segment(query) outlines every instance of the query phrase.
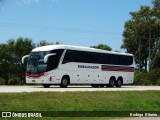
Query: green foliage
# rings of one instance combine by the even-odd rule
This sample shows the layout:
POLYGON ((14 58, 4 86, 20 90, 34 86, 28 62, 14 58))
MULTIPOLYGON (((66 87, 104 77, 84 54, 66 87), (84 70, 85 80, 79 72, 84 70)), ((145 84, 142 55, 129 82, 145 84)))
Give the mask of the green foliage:
POLYGON ((156 7, 160 7, 160 0, 153 0, 152 2, 155 8, 156 7))
POLYGON ((113 49, 109 46, 104 44, 100 44, 96 46, 91 46, 89 47, 99 49, 111 51, 113 49))
POLYGON ((148 73, 144 72, 139 72, 135 73, 134 78, 134 84, 137 85, 160 85, 160 69, 154 69, 149 72, 148 73))
POLYGON ((22 80, 21 82, 20 78, 15 77, 10 79, 9 78, 8 84, 11 85, 17 85, 22 84, 22 80))
POLYGON ((151 83, 152 82, 148 79, 148 75, 149 74, 145 73, 139 72, 141 73, 135 73, 134 80, 134 84, 137 85, 150 85, 151 83))
POLYGON ((0 85, 3 85, 4 83, 4 79, 0 78, 0 85))
POLYGON ((40 41, 37 45, 39 47, 47 45, 50 45, 50 43, 44 40, 40 41))
POLYGON ((156 81, 156 85, 159 85, 160 87, 160 78, 156 81))
POLYGON ((156 40, 156 45, 152 51, 151 58, 152 62, 151 63, 151 67, 152 69, 160 67, 160 38, 156 40))
POLYGON ((152 69, 154 70, 151 70, 148 74, 148 78, 151 82, 154 86, 155 85, 158 78, 158 74, 157 74, 156 70, 152 69))
POLYGON ((160 36, 160 15, 159 17, 160 11, 160 0, 153 0, 152 2, 154 5, 153 9, 148 6, 141 6, 140 10, 139 10, 136 12, 130 12, 131 18, 130 20, 126 21, 124 28, 125 28, 123 34, 124 40, 123 38, 123 43, 121 46, 121 48, 126 49, 127 52, 134 54, 137 67, 139 67, 142 72, 144 68, 146 72, 147 70, 147 63, 149 56, 149 48, 151 51, 152 68, 154 69, 160 64, 156 65, 155 65, 157 61, 160 61, 160 58, 158 57, 154 57, 159 54, 160 54, 159 51, 160 47, 158 47, 158 39, 160 36))
POLYGON ((37 45, 37 47, 39 47, 49 45, 60 45, 63 44, 59 42, 51 43, 50 43, 45 40, 41 40, 37 45))
POLYGON ((10 76, 12 76, 16 74, 23 82, 25 81, 24 78, 25 69, 26 68, 22 69, 21 64, 21 60, 22 56, 23 56, 30 53, 30 52, 35 46, 35 45, 31 39, 27 38, 24 38, 20 37, 16 40, 12 39, 8 40, 6 44, 0 44, 0 68, 4 68, 2 69, 0 69, 0 77, 4 79, 4 84, 8 85, 9 79, 11 79, 10 76))

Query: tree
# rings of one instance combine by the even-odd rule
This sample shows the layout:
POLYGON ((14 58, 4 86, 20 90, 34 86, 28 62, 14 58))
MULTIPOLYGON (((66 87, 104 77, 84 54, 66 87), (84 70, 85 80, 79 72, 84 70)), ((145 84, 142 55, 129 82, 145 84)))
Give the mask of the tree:
POLYGON ((37 45, 37 47, 39 47, 49 45, 60 45, 63 44, 59 42, 51 43, 50 43, 45 40, 41 40, 37 45))
POLYGON ((89 47, 99 49, 111 51, 113 49, 109 46, 104 44, 100 44, 96 46, 91 46, 89 47))
POLYGON ((135 58, 136 64, 139 68, 140 72, 143 68, 146 72, 147 70, 147 62, 150 61, 150 57, 151 51, 154 47, 155 43, 155 36, 157 36, 157 27, 155 23, 156 23, 155 11, 148 6, 141 6, 141 8, 139 11, 135 12, 130 12, 130 14, 132 18, 125 23, 125 29, 123 33, 123 37, 124 37, 123 41, 123 45, 121 47, 126 49, 127 52, 134 54, 135 58))
POLYGON ((24 82, 25 80, 24 78, 25 68, 22 69, 21 64, 21 60, 22 56, 23 56, 30 53, 30 52, 35 46, 35 45, 31 39, 27 38, 21 38, 21 37, 16 40, 12 39, 8 40, 6 44, 0 44, 0 68, 4 68, 2 69, 0 69, 0 77, 4 79, 5 81, 3 82, 7 85, 10 78, 16 75, 18 77, 24 82))
POLYGON ((155 7, 160 7, 160 0, 153 0, 152 3, 154 6, 155 7))
POLYGON ((51 43, 50 43, 45 40, 41 40, 37 45, 37 47, 39 47, 47 45, 51 45, 51 43))
POLYGON ((4 84, 8 84, 9 77, 9 73, 13 71, 14 70, 10 68, 13 68, 9 65, 12 64, 13 64, 13 60, 11 58, 11 54, 10 56, 11 52, 12 51, 10 51, 8 46, 4 44, 0 44, 0 69, 1 67, 0 72, 0 77, 4 79, 4 81, 5 79, 4 84))
POLYGON ((152 55, 152 59, 151 66, 154 70, 154 68, 157 68, 155 69, 160 68, 160 37, 157 41, 155 49, 153 49, 152 53, 153 51, 152 55))
POLYGON ((154 48, 153 48, 151 56, 152 56, 151 59, 152 57, 151 66, 152 69, 157 68, 155 69, 160 68, 160 0, 153 0, 152 2, 154 6, 153 8, 155 17, 156 18, 155 25, 156 29, 155 30, 156 33, 155 38, 154 48))
POLYGON ((21 37, 16 40, 15 41, 14 50, 16 51, 14 51, 16 55, 15 63, 17 63, 17 69, 20 71, 18 71, 20 79, 21 79, 24 84, 25 82, 25 78, 24 74, 25 76, 26 66, 21 66, 21 60, 23 56, 29 54, 34 47, 35 49, 35 42, 34 44, 32 40, 28 38, 23 38, 21 37))

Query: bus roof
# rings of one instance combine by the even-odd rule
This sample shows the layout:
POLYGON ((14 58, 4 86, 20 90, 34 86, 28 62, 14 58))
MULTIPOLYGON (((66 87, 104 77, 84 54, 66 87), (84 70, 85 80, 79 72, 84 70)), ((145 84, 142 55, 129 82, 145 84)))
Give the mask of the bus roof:
POLYGON ((75 50, 84 51, 93 52, 104 53, 115 54, 126 55, 133 56, 133 54, 127 53, 114 52, 112 51, 103 50, 92 48, 79 46, 67 45, 45 45, 47 46, 38 47, 32 50, 32 52, 44 51, 48 51, 56 49, 66 49, 75 50))

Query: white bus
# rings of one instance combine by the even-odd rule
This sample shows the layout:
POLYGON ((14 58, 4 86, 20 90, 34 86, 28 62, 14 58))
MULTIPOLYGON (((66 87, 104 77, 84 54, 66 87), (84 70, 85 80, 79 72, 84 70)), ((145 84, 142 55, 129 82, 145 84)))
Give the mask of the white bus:
POLYGON ((47 88, 51 85, 60 85, 60 87, 65 88, 69 85, 72 84, 87 84, 92 86, 93 87, 105 87, 103 86, 115 87, 113 86, 120 87, 124 84, 129 84, 133 83, 134 71, 134 58, 132 54, 114 52, 92 48, 75 46, 63 45, 47 45, 49 46, 44 46, 36 48, 31 51, 30 55, 27 55, 22 58, 22 64, 26 58, 28 58, 27 62, 26 75, 26 83, 29 84, 41 84, 46 88, 47 88))

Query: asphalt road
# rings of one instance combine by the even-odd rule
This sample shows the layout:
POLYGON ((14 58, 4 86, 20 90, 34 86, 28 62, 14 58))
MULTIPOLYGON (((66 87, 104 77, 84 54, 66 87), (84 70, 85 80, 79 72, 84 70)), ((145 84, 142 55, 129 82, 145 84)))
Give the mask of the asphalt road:
POLYGON ((105 88, 107 87, 101 88, 93 88, 90 86, 68 86, 68 88, 61 88, 58 86, 52 86, 49 88, 43 88, 45 87, 38 85, 40 86, 33 86, 29 85, 27 86, 0 86, 0 93, 6 93, 11 92, 9 93, 18 92, 43 92, 41 91, 45 92, 54 91, 59 92, 74 91, 137 91, 152 90, 160 90, 160 86, 123 86, 120 88, 105 88))

